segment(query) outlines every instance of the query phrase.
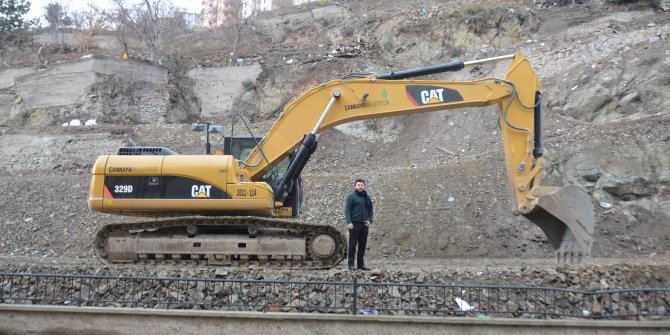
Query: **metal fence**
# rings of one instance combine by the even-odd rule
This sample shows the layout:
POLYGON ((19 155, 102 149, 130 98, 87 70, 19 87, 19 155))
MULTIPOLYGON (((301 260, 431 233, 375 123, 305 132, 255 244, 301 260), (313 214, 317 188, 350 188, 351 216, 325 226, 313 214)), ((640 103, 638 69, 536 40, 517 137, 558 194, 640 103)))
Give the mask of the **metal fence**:
POLYGON ((670 319, 670 288, 647 288, 588 292, 554 288, 509 286, 409 284, 405 283, 378 283, 362 282, 355 278, 351 282, 205 279, 36 274, 0 273, 1 294, 0 304, 17 304, 129 307, 140 308, 219 310, 234 311, 348 313, 353 314, 439 316, 538 318, 640 319, 670 319))

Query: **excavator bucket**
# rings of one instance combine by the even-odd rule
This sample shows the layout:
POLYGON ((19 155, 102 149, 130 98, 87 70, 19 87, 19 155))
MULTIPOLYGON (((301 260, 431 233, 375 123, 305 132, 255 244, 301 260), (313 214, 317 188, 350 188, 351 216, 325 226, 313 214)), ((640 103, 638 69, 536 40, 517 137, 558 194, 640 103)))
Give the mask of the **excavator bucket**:
POLYGON ((548 194, 542 195, 538 200, 535 210, 524 216, 542 229, 556 252, 556 259, 558 263, 566 263, 579 264, 588 262, 591 254, 595 221, 594 211, 590 196, 582 189, 573 185, 568 185, 548 194))

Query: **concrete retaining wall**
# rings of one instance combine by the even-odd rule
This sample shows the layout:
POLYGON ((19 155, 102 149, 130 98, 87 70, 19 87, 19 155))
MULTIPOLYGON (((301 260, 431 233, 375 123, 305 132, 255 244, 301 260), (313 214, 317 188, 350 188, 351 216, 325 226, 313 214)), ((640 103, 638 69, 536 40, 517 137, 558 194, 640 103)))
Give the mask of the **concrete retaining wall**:
POLYGON ((95 82, 97 74, 119 77, 127 81, 140 82, 147 82, 158 85, 167 85, 167 68, 139 61, 117 59, 108 57, 96 56, 91 56, 72 63, 60 64, 46 70, 32 73, 14 78, 14 88, 22 97, 29 108, 41 108, 57 106, 62 106, 79 103, 87 92, 87 88, 95 82))
POLYGON ((558 320, 494 319, 407 317, 277 313, 226 312, 206 311, 67 307, 52 306, 0 305, 0 334, 99 334, 103 335, 140 334, 267 334, 390 334, 406 335, 421 334, 512 334, 516 335, 535 334, 670 334, 670 321, 614 321, 558 320))
POLYGON ((46 74, 34 77, 26 81, 17 83, 15 86, 17 92, 19 92, 24 101, 29 108, 43 108, 55 106, 64 106, 81 102, 87 92, 87 88, 95 82, 95 73, 87 72, 79 72, 77 73, 46 74))
POLYGON ((34 72, 31 68, 27 67, 25 68, 21 68, 1 70, 0 73, 0 89, 10 87, 15 84, 14 83, 15 78, 34 72))
POLYGON ((202 109, 200 114, 205 120, 214 116, 225 117, 224 113, 228 111, 232 108, 234 98, 238 96, 244 92, 243 81, 248 80, 255 82, 262 69, 259 64, 244 66, 216 67, 198 68, 190 70, 187 74, 188 77, 194 80, 194 93, 201 102, 202 109))
POLYGON ((12 110, 14 102, 16 98, 15 94, 9 93, 4 93, 0 92, 0 125, 5 125, 8 121, 11 115, 12 110))
POLYGON ((93 36, 85 36, 81 35, 78 37, 73 33, 64 33, 66 34, 59 33, 57 38, 52 32, 46 32, 42 33, 39 33, 34 36, 35 43, 60 43, 62 40, 64 43, 77 46, 84 38, 88 44, 92 38, 92 45, 93 45, 101 49, 118 50, 120 55, 123 51, 123 47, 116 37, 110 34, 99 34, 97 33, 93 36))

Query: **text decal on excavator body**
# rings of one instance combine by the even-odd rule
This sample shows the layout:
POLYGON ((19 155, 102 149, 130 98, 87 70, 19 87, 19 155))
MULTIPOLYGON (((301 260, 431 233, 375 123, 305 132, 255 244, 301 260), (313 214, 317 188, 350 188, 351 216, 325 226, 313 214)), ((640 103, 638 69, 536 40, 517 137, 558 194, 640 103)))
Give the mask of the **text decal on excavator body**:
POLYGON ((141 168, 133 167, 109 167, 108 172, 109 173, 152 173, 157 172, 159 168, 157 167, 139 167, 141 168))
POLYGON ((367 101, 355 104, 351 104, 347 105, 344 106, 345 111, 350 110, 364 108, 369 108, 382 106, 390 104, 388 99, 382 99, 384 100, 367 101))
POLYGON ((421 85, 406 85, 406 94, 408 98, 415 106, 419 106, 445 103, 463 101, 463 98, 458 91, 444 87, 421 85))
POLYGON ((105 176, 104 183, 104 190, 106 199, 231 199, 232 197, 223 189, 211 184, 205 184, 198 180, 192 178, 179 176, 133 176, 116 175, 112 176, 105 176))

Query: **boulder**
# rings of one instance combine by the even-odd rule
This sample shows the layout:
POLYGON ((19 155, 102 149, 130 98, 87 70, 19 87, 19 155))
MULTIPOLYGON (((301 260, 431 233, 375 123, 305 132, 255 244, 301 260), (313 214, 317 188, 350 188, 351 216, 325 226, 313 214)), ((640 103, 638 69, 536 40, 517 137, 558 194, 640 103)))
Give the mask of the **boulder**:
POLYGON ((598 182, 596 188, 601 189, 610 194, 619 200, 628 201, 643 197, 649 197, 656 193, 657 189, 655 181, 639 176, 624 176, 622 177, 611 174, 605 174, 598 182))

